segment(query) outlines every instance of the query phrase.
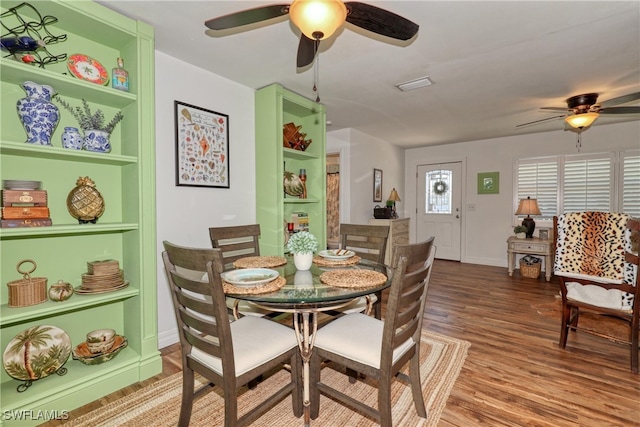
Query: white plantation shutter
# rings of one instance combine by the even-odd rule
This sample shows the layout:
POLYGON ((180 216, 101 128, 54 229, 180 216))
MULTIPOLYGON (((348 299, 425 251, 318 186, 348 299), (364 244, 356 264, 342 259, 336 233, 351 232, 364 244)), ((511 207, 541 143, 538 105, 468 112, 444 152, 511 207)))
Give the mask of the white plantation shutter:
POLYGON ((640 152, 624 152, 623 161, 623 172, 622 185, 623 189, 622 204, 623 208, 622 211, 635 217, 640 217, 640 152))
POLYGON ((563 197, 562 212, 600 211, 607 212, 612 209, 612 159, 608 156, 597 158, 579 158, 567 157, 564 164, 563 191, 563 197))
POLYGON ((514 207, 518 206, 519 200, 527 197, 536 198, 542 214, 540 218, 549 219, 553 216, 566 212, 585 211, 614 211, 627 213, 640 218, 640 150, 631 150, 624 152, 617 152, 521 159, 515 160, 514 207))
POLYGON ((555 157, 550 159, 541 159, 523 160, 519 162, 518 167, 517 201, 529 197, 537 199, 540 210, 543 218, 550 218, 556 215, 557 210, 558 192, 558 161, 555 157))

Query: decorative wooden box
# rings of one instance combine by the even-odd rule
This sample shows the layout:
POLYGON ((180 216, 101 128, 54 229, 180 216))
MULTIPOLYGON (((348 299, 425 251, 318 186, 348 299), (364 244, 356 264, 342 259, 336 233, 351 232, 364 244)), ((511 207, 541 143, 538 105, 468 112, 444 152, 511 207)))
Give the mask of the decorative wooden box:
POLYGON ((43 206, 47 206, 47 190, 2 190, 2 206, 7 207, 18 205, 43 206))
POLYGON ((1 228, 13 228, 34 227, 52 226, 52 221, 49 217, 45 219, 6 219, 1 220, 1 228))
POLYGON ((2 207, 2 219, 46 219, 50 217, 49 207, 31 206, 23 206, 17 207, 2 207))

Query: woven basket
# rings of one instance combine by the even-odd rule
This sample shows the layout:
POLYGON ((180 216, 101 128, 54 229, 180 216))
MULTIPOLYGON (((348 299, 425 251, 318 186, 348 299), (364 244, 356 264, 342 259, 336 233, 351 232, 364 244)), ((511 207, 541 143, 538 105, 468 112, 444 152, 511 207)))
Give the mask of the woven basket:
POLYGON ((8 307, 24 307, 39 304, 47 301, 47 278, 39 277, 31 277, 30 274, 37 268, 35 261, 27 259, 18 263, 16 268, 19 273, 23 274, 23 279, 12 281, 7 283, 8 289, 8 307), (29 262, 33 264, 33 268, 28 271, 23 271, 19 268, 23 265, 21 264, 29 262))
POLYGON ((520 263, 520 272, 523 277, 532 278, 537 278, 540 276, 541 268, 541 263, 539 262, 532 264, 528 264, 521 260, 520 263))

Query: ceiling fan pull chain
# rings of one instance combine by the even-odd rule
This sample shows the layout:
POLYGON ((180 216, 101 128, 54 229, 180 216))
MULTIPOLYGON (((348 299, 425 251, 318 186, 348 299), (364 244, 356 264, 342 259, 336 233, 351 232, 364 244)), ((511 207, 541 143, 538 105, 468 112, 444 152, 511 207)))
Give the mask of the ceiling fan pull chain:
POLYGON ((580 152, 581 146, 581 132, 577 134, 576 146, 578 150, 578 152, 580 152))
MULTIPOLYGON (((320 102, 319 81, 319 63, 320 53, 321 52, 317 51, 315 59, 314 68, 314 80, 313 91, 316 92, 316 102, 320 102)), ((315 43, 318 44, 318 40, 316 40, 315 43)))

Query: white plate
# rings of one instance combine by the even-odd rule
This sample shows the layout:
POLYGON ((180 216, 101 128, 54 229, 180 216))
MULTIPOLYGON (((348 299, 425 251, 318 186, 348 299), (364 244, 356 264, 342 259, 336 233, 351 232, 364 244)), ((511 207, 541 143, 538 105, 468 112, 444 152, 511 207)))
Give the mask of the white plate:
POLYGON ((355 252, 350 250, 334 249, 329 250, 324 250, 317 253, 322 257, 331 260, 345 260, 355 255, 355 252))
POLYGON ((253 268, 251 269, 240 269, 227 272, 221 274, 223 280, 236 286, 243 287, 251 287, 269 282, 277 278, 279 275, 278 271, 262 268, 253 268))

